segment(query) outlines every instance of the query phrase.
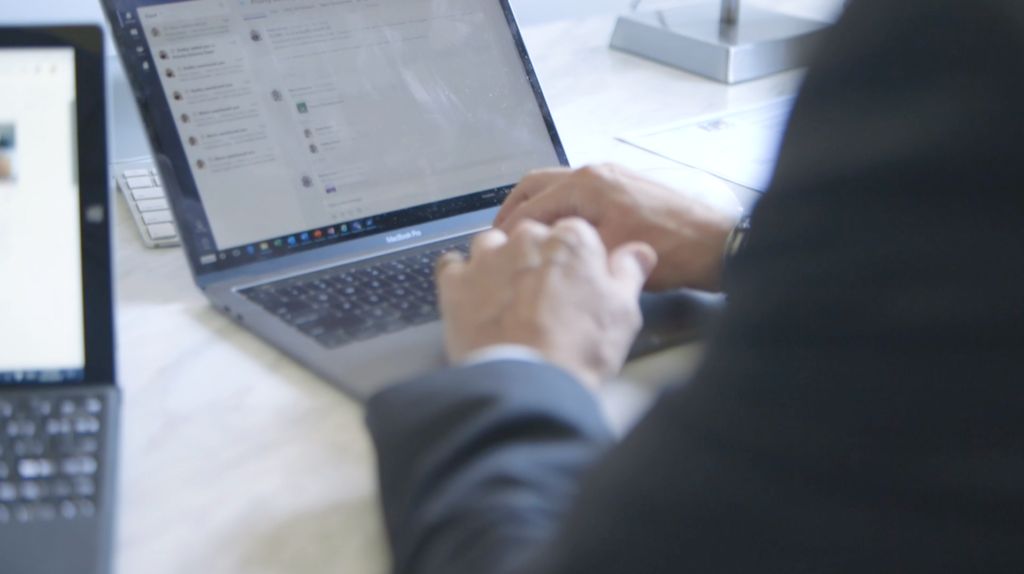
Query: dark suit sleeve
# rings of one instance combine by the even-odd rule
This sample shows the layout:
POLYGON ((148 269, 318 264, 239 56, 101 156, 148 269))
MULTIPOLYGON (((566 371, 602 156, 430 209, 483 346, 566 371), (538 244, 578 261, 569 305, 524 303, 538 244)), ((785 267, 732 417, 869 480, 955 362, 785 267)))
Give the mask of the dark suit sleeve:
POLYGON ((382 502, 393 555, 395 573, 482 574, 514 571, 541 545, 548 542, 577 491, 580 476, 612 439, 595 399, 564 371, 550 366, 520 361, 505 361, 446 371, 390 389, 374 397, 368 405, 367 421, 377 448, 382 502))
POLYGON ((505 376, 490 366, 449 372, 405 388, 370 406, 371 424, 380 451, 384 501, 400 574, 520 572, 534 574, 705 573, 1023 572, 1024 568, 1024 422, 1020 352, 1024 339, 1024 204, 1021 200, 1024 86, 1018 58, 1024 53, 1024 4, 1009 1, 854 0, 808 76, 792 118, 773 185, 754 211, 750 240, 729 269, 729 305, 693 382, 670 391, 627 438, 585 472, 605 439, 590 399, 538 365, 505 376), (564 504, 582 473, 579 494, 563 516, 564 504))

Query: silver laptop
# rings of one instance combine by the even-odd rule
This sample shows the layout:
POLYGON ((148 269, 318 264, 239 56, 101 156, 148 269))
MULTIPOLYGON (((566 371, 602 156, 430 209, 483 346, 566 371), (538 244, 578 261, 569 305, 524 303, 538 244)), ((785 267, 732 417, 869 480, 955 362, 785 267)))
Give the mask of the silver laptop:
POLYGON ((79 573, 96 574, 110 572, 114 521, 119 399, 115 380, 104 118, 103 45, 100 30, 94 27, 51 27, 47 28, 0 28, 0 345, 0 571, 23 574, 79 573))
POLYGON ((467 237, 489 226, 499 205, 522 175, 533 169, 567 163, 510 8, 506 0, 274 1, 191 0, 187 1, 103 0, 127 73, 130 77, 195 280, 214 306, 354 396, 363 398, 387 384, 443 364, 443 348, 432 275, 434 258, 447 249, 465 249, 467 237))

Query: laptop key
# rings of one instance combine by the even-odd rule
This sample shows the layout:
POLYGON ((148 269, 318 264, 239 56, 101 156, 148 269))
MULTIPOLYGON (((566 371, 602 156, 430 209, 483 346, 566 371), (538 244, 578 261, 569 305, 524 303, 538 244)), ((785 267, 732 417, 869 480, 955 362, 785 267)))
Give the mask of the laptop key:
POLYGON ((31 407, 33 415, 42 417, 49 416, 53 409, 53 406, 51 402, 47 400, 35 400, 31 402, 31 407))
POLYGON ((304 301, 297 299, 281 300, 274 308, 273 312, 282 317, 292 318, 301 316, 314 310, 309 304, 304 301))
POLYGON ((86 475, 81 477, 75 477, 73 484, 74 494, 78 496, 87 497, 93 496, 96 492, 96 486, 94 480, 86 475))
POLYGON ((27 482, 22 482, 19 487, 20 499, 27 501, 33 501, 38 500, 44 496, 45 496, 45 491, 42 483, 29 481, 27 482))
POLYGON ((85 437, 78 441, 73 450, 76 452, 80 452, 86 454, 95 454, 99 449, 99 444, 97 439, 93 437, 85 437))
POLYGON ((322 312, 312 308, 294 315, 290 315, 290 323, 301 328, 302 326, 309 325, 318 321, 323 318, 322 312))
POLYGON ((71 495, 73 491, 72 483, 66 479, 60 478, 53 481, 51 485, 51 494, 56 497, 61 498, 65 498, 71 495))
POLYGON ((18 464, 18 474, 24 479, 32 479, 44 477, 49 477, 54 475, 56 471, 56 465, 53 460, 45 459, 21 459, 18 464))
POLYGON ((69 520, 73 519, 77 516, 78 512, 78 507, 72 502, 68 500, 60 502, 60 513, 62 517, 69 520))
POLYGON ((82 416, 75 419, 74 428, 76 434, 94 434, 99 432, 101 426, 99 420, 95 417, 88 415, 82 416))
POLYGON ((346 333, 353 339, 357 341, 366 340, 386 333, 390 331, 385 323, 366 323, 366 324, 346 330, 346 333))
POLYGON ((12 507, 12 513, 16 521, 20 523, 29 523, 34 517, 31 506, 24 504, 17 504, 12 507))
POLYGON ((81 499, 77 501, 77 507, 79 515, 85 517, 92 517, 95 513, 96 508, 93 502, 87 499, 81 499))
POLYGON ((97 460, 91 456, 85 455, 81 456, 76 456, 65 458, 61 463, 61 473, 67 476, 76 476, 91 475, 96 473, 98 468, 97 460))
POLYGON ((55 506, 48 502, 42 502, 34 505, 34 511, 36 520, 45 521, 50 521, 55 519, 57 515, 57 510, 55 506))
POLYGON ((46 445, 44 441, 37 439, 19 439, 14 442, 13 447, 14 454, 19 457, 24 457, 41 456, 45 453, 46 445))
POLYGON ((36 423, 32 420, 28 419, 10 419, 6 426, 6 435, 11 438, 22 437, 31 437, 35 435, 37 427, 36 423))

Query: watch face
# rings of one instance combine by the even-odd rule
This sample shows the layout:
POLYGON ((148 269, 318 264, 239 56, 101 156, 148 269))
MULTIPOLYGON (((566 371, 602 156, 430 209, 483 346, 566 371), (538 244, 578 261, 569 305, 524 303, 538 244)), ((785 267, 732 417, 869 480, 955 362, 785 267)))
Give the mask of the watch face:
POLYGON ((744 215, 733 229, 727 239, 726 244, 725 255, 726 259, 732 258, 741 250, 747 238, 750 227, 750 223, 751 217, 748 215, 744 215))

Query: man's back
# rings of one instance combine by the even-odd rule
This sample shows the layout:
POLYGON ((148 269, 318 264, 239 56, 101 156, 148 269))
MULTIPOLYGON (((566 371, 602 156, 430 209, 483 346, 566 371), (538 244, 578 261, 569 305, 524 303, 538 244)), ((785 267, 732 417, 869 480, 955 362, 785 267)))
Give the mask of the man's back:
MULTIPOLYGON (((399 570, 422 572, 500 571, 502 563, 531 572, 792 572, 1023 571, 1024 567, 1024 399, 1019 356, 1024 337, 1024 163, 1018 158, 1024 124, 1018 111, 1024 88, 1015 58, 1024 52, 1024 5, 992 0, 978 2, 861 0, 853 2, 805 86, 793 117, 772 189, 755 209, 750 242, 726 272, 729 307, 694 382, 671 391, 629 437, 592 470, 564 523, 549 538, 541 501, 557 488, 538 488, 532 505, 493 503, 494 536, 483 535, 487 510, 462 504, 453 490, 445 505, 423 495, 465 478, 461 492, 486 493, 487 472, 467 480, 459 446, 497 453, 505 438, 449 416, 443 441, 420 437, 417 458, 381 452, 384 495, 399 570), (410 461, 441 460, 447 452, 453 462, 427 470, 410 461), (521 556, 537 553, 531 567, 522 567, 521 556)), ((579 452, 598 440, 574 406, 534 406, 549 419, 550 443, 562 441, 566 453, 579 452)), ((404 400, 394 394, 371 406, 370 422, 381 446, 398 444, 403 433, 424 432, 416 417, 393 427, 404 400)), ((490 375, 455 371, 442 376, 457 382, 418 394, 423 421, 456 402, 459 377, 490 375)), ((530 391, 492 391, 490 418, 506 392, 546 393, 541 370, 522 383, 530 391)), ((506 463, 536 462, 520 449, 506 463)))

